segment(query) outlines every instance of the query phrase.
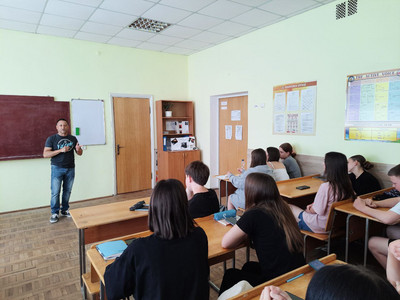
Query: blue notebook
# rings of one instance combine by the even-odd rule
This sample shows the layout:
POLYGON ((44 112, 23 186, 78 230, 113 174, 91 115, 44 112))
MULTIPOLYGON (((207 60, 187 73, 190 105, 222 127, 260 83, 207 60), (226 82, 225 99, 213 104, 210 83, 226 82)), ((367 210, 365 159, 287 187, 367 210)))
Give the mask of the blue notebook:
POLYGON ((122 240, 116 240, 118 241, 113 241, 102 243, 97 245, 96 248, 105 260, 109 260, 114 259, 120 256, 127 247, 127 244, 122 240))

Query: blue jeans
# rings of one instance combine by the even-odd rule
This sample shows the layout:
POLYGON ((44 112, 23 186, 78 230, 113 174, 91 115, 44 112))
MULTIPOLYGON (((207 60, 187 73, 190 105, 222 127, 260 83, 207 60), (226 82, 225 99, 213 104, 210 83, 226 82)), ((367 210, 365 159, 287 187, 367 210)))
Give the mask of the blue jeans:
POLYGON ((61 184, 63 188, 61 210, 65 212, 69 209, 69 200, 74 180, 75 174, 75 168, 64 168, 53 165, 51 165, 51 214, 58 214, 60 209, 60 198, 61 184))
POLYGON ((301 230, 305 230, 308 231, 313 232, 305 222, 303 218, 303 215, 304 211, 303 211, 299 214, 298 218, 301 220, 298 222, 298 225, 301 230))

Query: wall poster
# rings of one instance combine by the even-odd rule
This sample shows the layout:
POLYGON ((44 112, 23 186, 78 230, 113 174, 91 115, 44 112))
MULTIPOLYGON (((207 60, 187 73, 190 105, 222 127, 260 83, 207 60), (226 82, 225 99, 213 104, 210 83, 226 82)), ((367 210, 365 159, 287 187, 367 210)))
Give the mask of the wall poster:
POLYGON ((281 85, 273 87, 273 134, 311 135, 315 135, 316 103, 316 93, 317 81, 310 82, 304 82, 281 85))
POLYGON ((395 70, 379 71, 379 72, 350 75, 347 78, 347 92, 345 128, 345 140, 364 140, 369 141, 392 142, 400 143, 400 69, 393 69, 395 70))

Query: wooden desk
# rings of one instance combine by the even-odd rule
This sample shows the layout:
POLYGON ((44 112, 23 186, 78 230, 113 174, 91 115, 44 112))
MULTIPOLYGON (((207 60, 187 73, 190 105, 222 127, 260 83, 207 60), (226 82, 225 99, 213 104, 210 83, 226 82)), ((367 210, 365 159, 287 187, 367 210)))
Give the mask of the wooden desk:
MULTIPOLYGON (((316 174, 277 182, 277 186, 281 196, 288 202, 291 204, 297 205, 303 208, 308 204, 312 203, 315 195, 317 192, 320 186, 324 181, 318 178, 319 174, 316 174), (301 190, 295 188, 302 185, 306 185, 311 187, 309 189, 301 190)), ((219 178, 219 193, 220 201, 222 196, 228 196, 233 193, 236 189, 228 179, 223 179, 219 178)))
MULTIPOLYGON (((305 299, 307 288, 310 281, 315 272, 309 265, 306 265, 301 267, 255 287, 238 295, 234 297, 230 298, 231 300, 246 299, 258 300, 263 290, 266 286, 272 285, 280 287, 282 290, 287 291, 303 299, 305 299), (300 277, 289 282, 286 281, 300 274, 305 274, 300 277)), ((327 265, 336 264, 341 264, 345 263, 336 259, 336 254, 331 254, 331 255, 318 259, 322 262, 327 265)))
POLYGON ((314 196, 317 192, 320 186, 324 181, 321 179, 316 177, 320 174, 318 174, 311 175, 282 181, 278 181, 277 184, 281 196, 289 199, 293 199, 308 196, 314 196), (306 185, 310 187, 309 189, 300 190, 295 188, 302 185, 306 185))
POLYGON ((80 270, 80 283, 85 297, 86 293, 83 285, 82 276, 86 272, 85 245, 120 236, 143 231, 148 229, 147 221, 148 217, 148 212, 144 211, 130 211, 129 209, 131 206, 139 201, 143 200, 148 204, 150 200, 149 196, 146 198, 136 199, 100 205, 69 210, 75 224, 79 232, 79 248, 80 270))
MULTIPOLYGON (((335 208, 336 211, 342 212, 347 214, 346 221, 346 239, 345 258, 345 262, 349 261, 348 260, 348 255, 350 228, 350 221, 351 217, 355 216, 360 218, 365 219, 365 231, 364 235, 365 240, 364 247, 364 259, 363 263, 365 267, 366 265, 368 249, 369 229, 369 220, 381 223, 380 221, 370 216, 363 213, 355 208, 354 209, 353 203, 348 203, 346 204, 340 205, 335 208)), ((387 188, 378 191, 360 196, 360 198, 366 199, 367 198, 371 198, 382 193, 394 189, 392 188, 387 188)), ((376 208, 383 211, 390 210, 388 208, 376 208)))
MULTIPOLYGON (((208 255, 209 265, 213 265, 220 262, 226 261, 227 259, 234 258, 235 250, 246 246, 243 244, 234 249, 228 249, 222 248, 221 243, 223 235, 230 230, 232 226, 225 226, 214 220, 212 215, 204 218, 199 218, 195 220, 200 227, 205 231, 208 239, 208 255)), ((91 263, 91 282, 96 282, 100 281, 100 298, 104 300, 104 273, 107 265, 111 264, 114 260, 105 261, 95 248, 93 244, 91 248, 87 251, 87 255, 91 263)), ((126 240, 135 237, 144 237, 153 234, 149 231, 143 232, 118 238, 126 240)))

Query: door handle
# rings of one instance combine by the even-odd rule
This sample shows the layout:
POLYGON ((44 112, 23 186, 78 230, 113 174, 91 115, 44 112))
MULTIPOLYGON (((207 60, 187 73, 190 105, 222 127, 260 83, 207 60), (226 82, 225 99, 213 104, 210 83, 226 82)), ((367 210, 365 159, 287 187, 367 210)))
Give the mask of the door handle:
POLYGON ((120 153, 120 149, 123 148, 125 147, 123 147, 118 144, 117 145, 117 155, 121 154, 120 153))

